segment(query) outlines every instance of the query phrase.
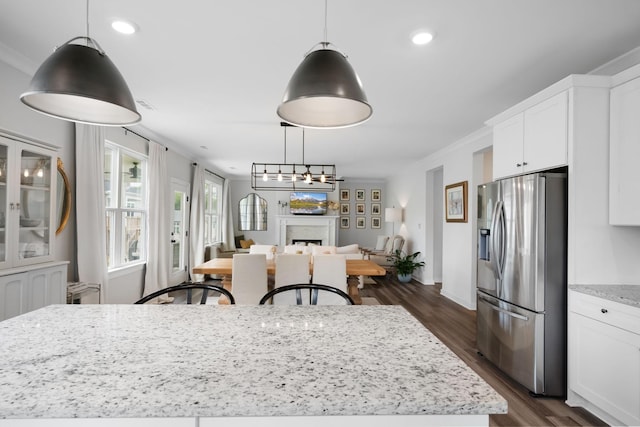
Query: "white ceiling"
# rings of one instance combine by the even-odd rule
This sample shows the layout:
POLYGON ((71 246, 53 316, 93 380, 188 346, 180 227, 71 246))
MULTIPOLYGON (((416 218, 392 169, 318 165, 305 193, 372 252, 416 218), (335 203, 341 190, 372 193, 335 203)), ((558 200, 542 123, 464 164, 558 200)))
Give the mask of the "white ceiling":
MULTIPOLYGON (((328 6, 328 40, 344 52, 359 75, 375 113, 364 125, 338 130, 306 130, 305 162, 337 164, 337 173, 347 178, 380 178, 481 128, 487 119, 566 76, 588 72, 640 45, 640 0, 330 0, 328 6), (411 45, 410 35, 420 28, 435 32, 434 42, 422 47, 411 45)), ((131 129, 187 153, 225 174, 248 177, 251 162, 283 162, 283 129, 275 112, 289 79, 307 51, 324 37, 324 0, 180 0, 93 0, 90 4, 90 34, 102 46, 128 82, 135 99, 149 103, 154 109, 139 108, 144 120, 131 129), (125 18, 136 23, 141 30, 131 37, 118 34, 109 28, 112 18, 125 18)), ((87 32, 85 0, 0 0, 0 57, 31 75, 56 46, 87 32)), ((300 128, 288 130, 288 163, 302 161, 300 128)))

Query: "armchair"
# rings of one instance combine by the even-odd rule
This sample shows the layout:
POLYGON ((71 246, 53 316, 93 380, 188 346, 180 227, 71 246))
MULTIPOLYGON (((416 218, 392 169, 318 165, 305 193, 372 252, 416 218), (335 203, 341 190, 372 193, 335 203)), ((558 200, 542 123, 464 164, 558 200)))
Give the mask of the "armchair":
POLYGON ((372 250, 374 251, 368 251, 367 254, 369 259, 379 265, 385 267, 390 267, 393 265, 393 261, 389 257, 397 250, 401 251, 404 245, 405 241, 404 237, 400 235, 395 235, 387 241, 384 250, 380 251, 372 250))

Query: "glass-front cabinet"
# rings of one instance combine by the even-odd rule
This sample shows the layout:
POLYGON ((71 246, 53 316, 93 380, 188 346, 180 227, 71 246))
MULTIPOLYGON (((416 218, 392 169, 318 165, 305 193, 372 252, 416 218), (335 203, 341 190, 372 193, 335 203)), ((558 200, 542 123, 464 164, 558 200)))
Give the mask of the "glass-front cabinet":
POLYGON ((52 244, 56 229, 54 204, 56 188, 56 165, 55 151, 47 147, 29 143, 17 138, 0 135, 0 269, 40 263, 53 260, 52 244))

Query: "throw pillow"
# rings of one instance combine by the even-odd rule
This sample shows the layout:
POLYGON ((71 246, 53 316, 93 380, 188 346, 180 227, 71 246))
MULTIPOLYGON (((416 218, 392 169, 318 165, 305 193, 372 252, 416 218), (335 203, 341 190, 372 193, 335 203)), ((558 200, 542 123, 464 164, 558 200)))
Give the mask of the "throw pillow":
POLYGON ((247 240, 240 240, 240 245, 242 249, 249 249, 251 245, 253 245, 255 242, 251 239, 247 240))

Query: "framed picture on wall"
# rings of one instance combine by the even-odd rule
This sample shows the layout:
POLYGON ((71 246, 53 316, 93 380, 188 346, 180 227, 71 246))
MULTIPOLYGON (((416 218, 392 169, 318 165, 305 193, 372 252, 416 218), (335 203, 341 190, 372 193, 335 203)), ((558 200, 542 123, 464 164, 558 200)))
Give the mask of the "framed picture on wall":
POLYGON ((448 185, 445 188, 445 208, 446 222, 467 222, 467 181, 457 183, 448 185))
POLYGON ((341 203, 340 206, 340 214, 343 215, 349 215, 350 213, 350 204, 348 203, 341 203))
POLYGON ((379 203, 372 203, 371 206, 371 215, 380 215, 381 213, 381 204, 379 203))
POLYGON ((374 229, 380 229, 381 227, 381 218, 379 217, 372 217, 371 220, 371 228, 374 229))
POLYGON ((359 215, 364 215, 365 213, 365 204, 363 203, 357 203, 356 206, 356 214, 359 215))
POLYGON ((360 229, 364 229, 366 226, 366 221, 365 223, 366 217, 362 216, 357 216, 356 219, 356 228, 360 229))
POLYGON ((358 201, 365 201, 365 190, 363 189, 356 189, 355 192, 355 200, 358 201))
POLYGON ((371 192, 371 201, 376 202, 380 202, 381 200, 381 190, 379 189, 372 189, 371 192))
POLYGON ((342 189, 344 190, 340 190, 340 200, 343 201, 349 201, 350 197, 350 190, 348 189, 342 189))
POLYGON ((350 228, 350 218, 347 216, 342 216, 340 219, 340 228, 342 229, 346 229, 350 228))

